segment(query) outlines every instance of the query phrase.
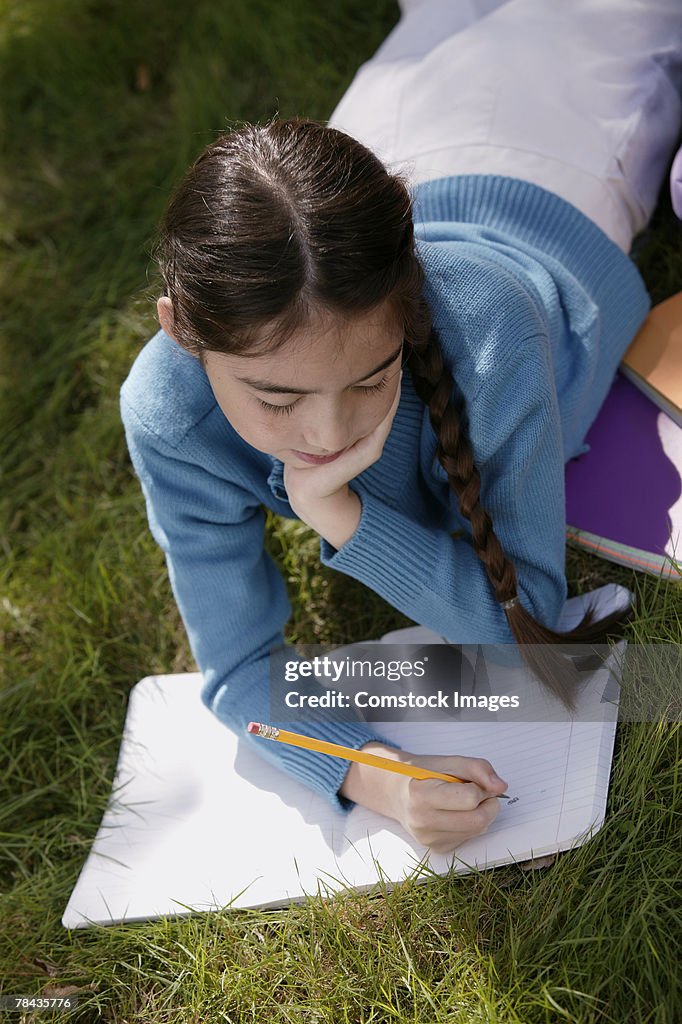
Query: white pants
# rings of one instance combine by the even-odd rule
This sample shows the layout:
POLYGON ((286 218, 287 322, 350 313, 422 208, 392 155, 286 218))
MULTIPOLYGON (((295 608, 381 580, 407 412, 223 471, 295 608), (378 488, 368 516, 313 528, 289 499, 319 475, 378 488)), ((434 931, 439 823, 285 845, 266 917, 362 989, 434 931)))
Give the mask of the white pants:
POLYGON ((401 0, 402 18, 369 61, 361 66, 328 123, 358 139, 377 154, 390 171, 406 174, 411 183, 457 174, 497 174, 524 179, 556 193, 586 214, 625 252, 650 219, 679 134, 682 115, 682 0, 401 0))

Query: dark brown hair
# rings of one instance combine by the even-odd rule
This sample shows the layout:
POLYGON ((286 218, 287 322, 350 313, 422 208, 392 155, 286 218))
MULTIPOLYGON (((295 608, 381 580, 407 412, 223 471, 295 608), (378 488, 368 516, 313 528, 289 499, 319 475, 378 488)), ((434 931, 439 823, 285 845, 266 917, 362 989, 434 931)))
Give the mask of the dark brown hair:
MULTIPOLYGON (((437 453, 464 515, 471 521, 474 549, 484 565, 497 602, 507 602, 517 597, 516 571, 496 536, 490 516, 480 504, 480 479, 466 430, 466 411, 458 402, 422 290, 424 275, 413 241, 412 200, 404 177, 390 173, 373 153, 349 135, 307 118, 292 118, 259 125, 243 124, 217 139, 201 153, 171 198, 154 250, 172 305, 176 339, 200 360, 206 350, 250 357, 276 351, 320 310, 349 319, 386 303, 404 326, 407 360, 416 392, 428 408, 438 442, 437 453)), ((513 635, 529 667, 571 709, 579 676, 572 661, 561 654, 556 645, 596 642, 628 616, 621 611, 595 623, 592 606, 575 629, 561 634, 543 626, 518 601, 504 610, 513 635)))

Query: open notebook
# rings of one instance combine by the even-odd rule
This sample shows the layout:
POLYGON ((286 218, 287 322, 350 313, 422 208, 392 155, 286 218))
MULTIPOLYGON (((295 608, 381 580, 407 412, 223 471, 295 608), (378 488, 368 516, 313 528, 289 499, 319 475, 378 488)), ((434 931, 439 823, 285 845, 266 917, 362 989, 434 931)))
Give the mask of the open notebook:
MULTIPOLYGON (((277 907, 316 893, 330 894, 344 887, 370 888, 379 881, 390 886, 410 875, 424 881, 430 873, 463 872, 524 860, 579 845, 603 825, 617 716, 612 678, 607 701, 601 700, 610 671, 602 669, 582 694, 579 712, 573 720, 540 723, 490 722, 410 722, 374 723, 389 739, 414 752, 459 754, 487 757, 507 783, 514 800, 500 801, 500 813, 486 834, 460 845, 454 855, 435 855, 415 842, 397 823, 357 805, 348 816, 333 812, 326 800, 265 762, 216 719, 200 702, 201 674, 193 673, 145 677, 132 688, 110 803, 61 921, 66 928, 181 915, 225 907, 277 907)), ((443 638, 420 626, 385 634, 390 643, 439 643, 443 638)), ((600 614, 627 603, 629 591, 611 584, 597 590, 600 614)), ((570 628, 578 619, 586 596, 567 602, 560 628, 570 628)), ((613 647, 616 658, 625 644, 613 647)))

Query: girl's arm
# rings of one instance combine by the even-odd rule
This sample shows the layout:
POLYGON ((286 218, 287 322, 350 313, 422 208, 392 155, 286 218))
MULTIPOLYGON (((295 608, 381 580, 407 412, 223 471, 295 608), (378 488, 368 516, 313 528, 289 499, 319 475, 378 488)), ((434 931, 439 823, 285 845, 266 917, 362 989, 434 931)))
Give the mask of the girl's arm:
MULTIPOLYGON (((446 331, 447 318, 440 321, 444 358, 466 404, 474 461, 481 475, 481 499, 504 550, 515 566, 521 602, 545 625, 555 626, 568 593, 565 572, 565 493, 562 431, 546 321, 532 294, 505 271, 475 265, 475 278, 485 295, 488 278, 494 278, 497 304, 489 308, 466 308, 466 324, 453 322, 450 336, 446 331), (464 334, 468 323, 474 333, 470 349, 454 339, 464 334)), ((362 506, 359 524, 352 537, 338 550, 322 539, 320 561, 363 582, 408 617, 456 643, 513 643, 512 633, 469 536, 456 539, 444 531, 423 526, 410 511, 410 488, 417 486, 411 473, 397 501, 386 502, 376 474, 352 480, 351 487, 358 493, 362 506)), ((457 307, 457 273, 451 281, 444 272, 439 287, 457 307)), ((450 500, 458 507, 457 499, 451 491, 450 500)), ((463 276, 467 267, 455 268, 463 276)))
MULTIPOLYGON (((354 804, 337 794, 350 764, 345 760, 279 743, 264 743, 246 732, 249 720, 262 721, 356 748, 372 740, 389 742, 367 724, 333 720, 277 723, 270 720, 269 649, 284 645, 282 628, 292 613, 282 577, 264 547, 264 513, 257 499, 235 481, 219 477, 200 464, 200 454, 191 451, 192 433, 174 448, 146 427, 122 393, 121 411, 131 458, 143 490, 151 532, 165 554, 172 589, 186 629, 192 653, 204 677, 202 701, 226 725, 262 757, 327 798, 336 811, 348 812, 354 804)), ((299 660, 293 646, 287 658, 299 660)))
MULTIPOLYGON (((561 449, 561 439, 554 392, 540 378, 534 395, 523 394, 516 379, 532 368, 534 344, 520 347, 490 386, 476 398, 477 413, 472 417, 474 431, 479 419, 487 423, 486 449, 474 443, 474 458, 482 477, 482 498, 504 550, 515 566, 522 603, 542 622, 554 627, 566 599, 564 470, 561 449), (507 403, 504 417, 498 412, 507 403)), ((456 643, 513 643, 513 637, 483 566, 468 537, 454 538, 444 531, 423 526, 401 508, 390 505, 358 479, 350 485, 358 492, 362 506, 359 524, 351 539, 338 550, 322 539, 320 553, 322 563, 360 580, 413 620, 456 643)))
MULTIPOLYGON (((196 661, 204 675, 203 702, 226 725, 275 766, 326 797, 335 810, 348 813, 357 802, 397 821, 421 843, 443 853, 485 830, 499 811, 498 802, 489 797, 507 787, 505 783, 488 780, 487 763, 475 758, 427 758, 405 752, 364 723, 347 723, 335 719, 291 723, 272 721, 269 704, 269 649, 283 644, 282 625, 291 613, 282 577, 263 547, 264 515, 259 504, 246 488, 211 473, 185 450, 190 441, 174 448, 146 427, 122 395, 121 408, 131 457, 143 488, 151 532, 165 553, 171 583, 196 661), (477 781, 437 786, 433 780, 407 780, 386 771, 358 772, 359 764, 282 743, 265 743, 246 731, 252 719, 356 748, 369 745, 386 755, 436 767, 435 762, 455 774, 477 781)), ((286 660, 299 658, 292 647, 286 660)))

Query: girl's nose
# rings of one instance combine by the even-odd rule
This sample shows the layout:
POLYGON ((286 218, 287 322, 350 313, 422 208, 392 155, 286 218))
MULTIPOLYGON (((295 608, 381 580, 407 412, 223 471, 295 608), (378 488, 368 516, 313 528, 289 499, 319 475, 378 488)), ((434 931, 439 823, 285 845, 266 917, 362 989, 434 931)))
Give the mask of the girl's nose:
POLYGON ((353 423, 347 418, 337 413, 329 415, 322 414, 313 418, 305 431, 306 445, 306 450, 315 454, 333 454, 349 446, 354 440, 353 423))

